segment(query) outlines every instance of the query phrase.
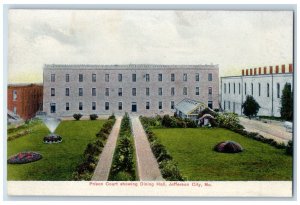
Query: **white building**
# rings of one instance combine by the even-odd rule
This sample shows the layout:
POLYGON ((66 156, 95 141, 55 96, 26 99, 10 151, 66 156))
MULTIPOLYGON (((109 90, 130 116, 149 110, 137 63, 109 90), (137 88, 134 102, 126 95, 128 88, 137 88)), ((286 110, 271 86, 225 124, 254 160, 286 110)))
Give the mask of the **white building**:
POLYGON ((135 113, 146 115, 165 114, 173 114, 175 110, 175 105, 185 98, 188 98, 203 102, 209 107, 214 108, 218 108, 219 82, 219 70, 218 65, 45 65, 43 76, 44 87, 43 100, 43 111, 52 116, 71 116, 75 113, 80 113, 84 115, 96 114, 101 115, 114 114, 135 113))
POLYGON ((224 111, 234 112, 242 116, 242 104, 245 100, 247 95, 252 95, 261 107, 258 113, 258 116, 271 116, 280 117, 281 99, 282 91, 286 83, 290 85, 293 90, 293 65, 289 63, 288 72, 285 68, 285 65, 282 65, 280 70, 279 65, 275 66, 275 70, 273 70, 273 66, 265 67, 262 69, 261 67, 252 69, 246 69, 246 73, 243 69, 242 72, 242 76, 237 76, 221 77, 221 106, 224 111))

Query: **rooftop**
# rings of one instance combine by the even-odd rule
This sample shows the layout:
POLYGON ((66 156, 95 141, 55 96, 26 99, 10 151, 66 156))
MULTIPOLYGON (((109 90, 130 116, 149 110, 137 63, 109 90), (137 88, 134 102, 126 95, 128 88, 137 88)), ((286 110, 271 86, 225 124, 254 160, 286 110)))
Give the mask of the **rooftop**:
POLYGON ((205 107, 207 106, 203 103, 199 101, 194 100, 186 98, 184 99, 175 106, 176 110, 177 109, 186 115, 190 114, 192 112, 196 109, 200 107, 205 107))
POLYGON ((215 64, 205 65, 172 65, 152 64, 134 64, 114 65, 107 65, 87 64, 45 64, 43 69, 107 69, 109 70, 114 69, 118 70, 119 69, 166 69, 170 68, 175 69, 180 69, 185 68, 185 69, 189 68, 194 69, 217 69, 219 68, 218 64, 214 65, 215 64))

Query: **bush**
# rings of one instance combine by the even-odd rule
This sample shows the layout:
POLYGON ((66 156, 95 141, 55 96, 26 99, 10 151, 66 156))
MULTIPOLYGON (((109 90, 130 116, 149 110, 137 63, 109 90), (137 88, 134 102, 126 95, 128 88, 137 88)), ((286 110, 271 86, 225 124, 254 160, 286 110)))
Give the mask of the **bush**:
POLYGON ((183 181, 184 179, 182 175, 181 175, 177 166, 177 164, 172 161, 168 160, 167 160, 160 162, 159 166, 161 170, 161 175, 162 173, 163 178, 169 181, 183 181))
POLYGON ((293 142, 294 141, 290 140, 287 145, 286 148, 286 154, 291 155, 292 157, 293 153, 293 142))
POLYGON ((216 117, 216 121, 219 126, 220 127, 221 127, 233 130, 241 129, 242 127, 239 123, 238 115, 234 113, 224 113, 222 114, 218 114, 216 117))
POLYGON ((116 118, 114 114, 114 113, 110 116, 109 116, 108 120, 115 120, 116 118))
POLYGON ((96 120, 98 117, 98 115, 96 114, 91 114, 90 116, 90 120, 96 120))
POLYGON ((80 119, 82 116, 82 114, 78 113, 80 114, 74 114, 73 117, 75 120, 80 120, 80 119))

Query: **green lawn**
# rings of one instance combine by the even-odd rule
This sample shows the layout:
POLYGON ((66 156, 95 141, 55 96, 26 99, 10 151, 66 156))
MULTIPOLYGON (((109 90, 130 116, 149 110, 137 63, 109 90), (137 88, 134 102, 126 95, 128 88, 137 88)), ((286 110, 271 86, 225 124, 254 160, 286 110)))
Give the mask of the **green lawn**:
POLYGON ((228 130, 220 128, 214 128, 210 129, 204 128, 188 128, 184 129, 180 128, 173 128, 168 129, 153 129, 153 131, 157 136, 163 145, 165 145, 177 164, 182 174, 189 180, 220 181, 225 180, 247 180, 251 181, 258 180, 292 180, 292 157, 285 154, 283 149, 277 149, 267 144, 250 139, 228 130), (213 147, 218 143, 226 140, 232 140, 241 144, 244 149, 242 153, 230 154, 220 153, 213 151, 213 147))
POLYGON ((96 138, 95 133, 100 130, 105 120, 97 120, 93 121, 88 120, 84 121, 62 121, 55 132, 63 137, 63 142, 58 144, 43 144, 43 137, 49 133, 49 131, 45 125, 41 123, 33 127, 33 132, 27 135, 14 140, 7 142, 8 157, 22 151, 35 151, 41 153, 43 157, 41 160, 31 163, 18 165, 8 164, 7 175, 8 173, 8 180, 47 180, 51 181, 58 180, 71 180, 71 176, 76 167, 83 159, 83 152, 85 149, 87 144, 96 138))

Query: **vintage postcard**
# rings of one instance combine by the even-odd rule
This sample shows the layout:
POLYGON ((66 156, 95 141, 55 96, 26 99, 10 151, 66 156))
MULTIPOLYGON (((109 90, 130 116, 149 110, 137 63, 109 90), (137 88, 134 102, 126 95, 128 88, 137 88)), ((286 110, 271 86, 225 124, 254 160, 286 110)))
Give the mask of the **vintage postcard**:
POLYGON ((9 196, 178 196, 201 197, 293 197, 293 127, 294 65, 293 53, 294 45, 294 10, 237 11, 215 10, 85 10, 9 9, 8 14, 7 138, 7 191, 9 196))

